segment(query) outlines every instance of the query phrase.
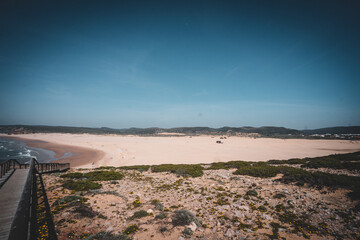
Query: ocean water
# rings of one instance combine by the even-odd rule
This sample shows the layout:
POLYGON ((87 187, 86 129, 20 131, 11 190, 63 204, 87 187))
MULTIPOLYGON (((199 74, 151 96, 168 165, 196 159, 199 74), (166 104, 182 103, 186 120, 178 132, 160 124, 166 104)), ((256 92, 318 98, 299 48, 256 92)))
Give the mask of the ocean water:
MULTIPOLYGON (((39 148, 35 148, 27 146, 25 142, 9 139, 4 138, 0 138, 0 162, 5 161, 11 159, 15 159, 21 163, 25 163, 29 162, 32 158, 36 158, 40 162, 44 163, 49 162, 57 159, 53 156, 55 156, 55 152, 39 148)), ((61 158, 73 156, 71 153, 67 153, 61 158)))

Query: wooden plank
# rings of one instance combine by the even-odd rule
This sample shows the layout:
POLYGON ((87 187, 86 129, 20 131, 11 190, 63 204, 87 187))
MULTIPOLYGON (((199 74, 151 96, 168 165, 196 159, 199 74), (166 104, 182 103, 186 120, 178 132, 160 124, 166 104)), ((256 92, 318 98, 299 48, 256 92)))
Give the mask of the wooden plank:
POLYGON ((25 182, 29 169, 17 169, 14 173, 6 183, 0 189, 0 240, 7 240, 9 236, 10 228, 18 206, 19 201, 23 191, 25 182))

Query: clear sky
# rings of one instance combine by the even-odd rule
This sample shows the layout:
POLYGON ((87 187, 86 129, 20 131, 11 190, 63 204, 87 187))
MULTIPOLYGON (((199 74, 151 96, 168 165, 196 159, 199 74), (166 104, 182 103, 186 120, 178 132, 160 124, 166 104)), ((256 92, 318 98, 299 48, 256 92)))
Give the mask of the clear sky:
POLYGON ((281 126, 299 129, 338 126, 360 125, 360 4, 358 0, 320 1, 269 0, 259 1, 113 1, 30 1, 1 0, 0 8, 0 124, 27 124, 125 128, 129 127, 232 126, 281 126))

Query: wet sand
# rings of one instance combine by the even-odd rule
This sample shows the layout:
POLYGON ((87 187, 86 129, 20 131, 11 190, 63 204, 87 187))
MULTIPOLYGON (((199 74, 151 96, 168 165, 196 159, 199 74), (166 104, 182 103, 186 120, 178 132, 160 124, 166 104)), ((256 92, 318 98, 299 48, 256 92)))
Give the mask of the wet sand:
POLYGON ((78 167, 91 163, 89 164, 95 163, 94 164, 103 158, 105 154, 102 150, 96 150, 92 148, 80 147, 80 146, 60 144, 50 142, 42 140, 24 138, 19 136, 1 136, 5 138, 20 140, 24 142, 31 147, 44 149, 49 150, 55 152, 55 158, 59 158, 65 156, 63 155, 70 152, 72 155, 68 157, 58 160, 51 161, 51 162, 62 163, 71 163, 71 167, 78 167))

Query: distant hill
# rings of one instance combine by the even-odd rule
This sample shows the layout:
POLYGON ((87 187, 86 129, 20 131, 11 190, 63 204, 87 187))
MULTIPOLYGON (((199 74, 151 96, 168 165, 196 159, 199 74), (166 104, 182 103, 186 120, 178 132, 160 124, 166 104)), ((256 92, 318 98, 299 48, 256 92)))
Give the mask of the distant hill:
POLYGON ((40 126, 18 125, 6 125, 0 126, 0 132, 9 134, 32 133, 78 133, 101 134, 120 134, 151 135, 163 133, 171 133, 178 134, 180 133, 188 135, 195 135, 204 134, 208 135, 213 134, 230 134, 245 133, 243 134, 252 133, 256 133, 263 136, 290 135, 299 135, 302 133, 298 130, 279 127, 271 127, 269 126, 256 128, 254 127, 238 127, 240 128, 232 127, 213 128, 205 127, 191 127, 165 128, 138 128, 116 129, 104 127, 100 128, 75 127, 61 126, 40 126))
POLYGON ((4 125, 0 127, 0 133, 12 134, 31 133, 77 133, 100 134, 136 135, 155 135, 163 133, 169 133, 191 135, 225 135, 257 134, 264 137, 297 138, 309 136, 315 134, 360 134, 360 126, 346 127, 337 127, 308 130, 299 130, 280 127, 267 126, 261 127, 227 127, 227 126, 220 128, 198 127, 188 127, 166 128, 138 128, 116 129, 106 127, 98 128, 79 127, 57 126, 41 126, 19 125, 4 125))
POLYGON ((308 130, 302 130, 302 132, 308 135, 313 134, 360 134, 360 126, 355 126, 345 127, 340 126, 340 127, 321 128, 320 129, 308 130))

